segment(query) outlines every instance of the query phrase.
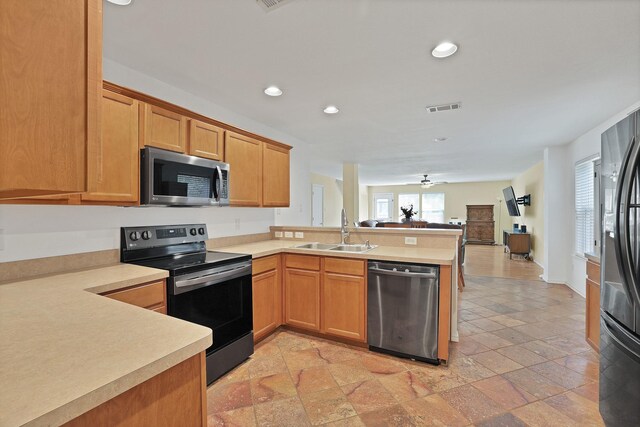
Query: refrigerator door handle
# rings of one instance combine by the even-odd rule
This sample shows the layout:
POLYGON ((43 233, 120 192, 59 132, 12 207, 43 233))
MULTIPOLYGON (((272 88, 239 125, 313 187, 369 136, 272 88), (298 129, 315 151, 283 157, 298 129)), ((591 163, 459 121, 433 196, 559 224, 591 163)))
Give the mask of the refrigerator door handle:
POLYGON ((626 153, 621 166, 619 179, 616 191, 616 195, 615 248, 617 262, 622 278, 623 285, 625 289, 629 303, 633 304, 633 300, 640 301, 640 295, 638 292, 638 282, 633 265, 629 227, 629 218, 632 188, 633 183, 640 158, 640 144, 636 144, 636 138, 634 137, 629 144, 629 148, 626 153))

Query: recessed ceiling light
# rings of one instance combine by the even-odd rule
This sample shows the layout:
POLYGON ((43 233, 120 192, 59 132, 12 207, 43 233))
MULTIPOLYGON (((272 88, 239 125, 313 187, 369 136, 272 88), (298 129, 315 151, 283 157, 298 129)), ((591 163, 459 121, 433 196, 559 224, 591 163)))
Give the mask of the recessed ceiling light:
POLYGON ((446 137, 437 137, 432 141, 437 142, 443 142, 449 139, 446 137))
POLYGON ((325 107, 323 111, 327 114, 335 114, 339 112, 340 110, 334 105, 330 105, 326 107, 325 107))
POLYGON ((275 97, 280 96, 283 94, 283 91, 279 88, 276 86, 268 86, 264 91, 265 94, 269 96, 275 97))
POLYGON ((435 47, 432 51, 432 56, 439 58, 444 58, 448 57, 452 55, 457 51, 458 47, 457 45, 451 42, 442 42, 435 47))
POLYGON ((131 4, 132 0, 106 0, 109 2, 116 5, 122 6, 126 6, 130 4, 131 4))

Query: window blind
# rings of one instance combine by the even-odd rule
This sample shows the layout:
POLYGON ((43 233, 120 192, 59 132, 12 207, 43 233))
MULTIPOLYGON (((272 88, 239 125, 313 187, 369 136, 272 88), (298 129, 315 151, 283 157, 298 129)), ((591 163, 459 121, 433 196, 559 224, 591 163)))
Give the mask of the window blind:
POLYGON ((444 193, 422 193, 422 208, 421 219, 429 222, 444 223, 445 195, 444 193))
POLYGON ((586 252, 591 252, 594 244, 594 163, 591 159, 577 164, 575 170, 575 248, 576 254, 582 255, 586 252))

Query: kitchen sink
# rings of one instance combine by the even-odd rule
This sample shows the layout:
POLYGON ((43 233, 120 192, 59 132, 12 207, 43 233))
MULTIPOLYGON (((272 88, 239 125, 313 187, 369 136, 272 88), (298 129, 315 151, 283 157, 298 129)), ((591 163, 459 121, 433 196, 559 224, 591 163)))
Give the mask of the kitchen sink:
POLYGON ((315 242, 313 243, 309 243, 296 246, 295 247, 295 248, 300 249, 308 249, 323 250, 327 250, 335 248, 338 245, 334 244, 330 244, 320 243, 315 242))
POLYGON ((363 252, 367 252, 377 247, 377 245, 372 245, 368 246, 364 244, 341 244, 336 246, 329 249, 329 250, 333 251, 350 252, 354 252, 358 253, 363 252))
POLYGON ((361 253, 366 252, 373 249, 377 247, 377 245, 368 246, 364 244, 331 244, 319 243, 313 242, 315 243, 308 243, 295 246, 294 248, 299 249, 309 249, 322 250, 335 251, 346 252, 361 253))

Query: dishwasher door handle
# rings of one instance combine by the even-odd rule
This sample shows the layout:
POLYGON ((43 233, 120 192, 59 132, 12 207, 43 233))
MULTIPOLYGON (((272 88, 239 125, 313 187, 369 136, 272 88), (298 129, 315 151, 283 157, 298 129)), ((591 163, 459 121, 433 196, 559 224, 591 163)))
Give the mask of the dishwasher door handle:
POLYGON ((374 267, 370 267, 369 272, 376 274, 396 276, 405 277, 412 277, 433 279, 437 279, 437 273, 417 273, 413 272, 397 271, 382 269, 374 267))

